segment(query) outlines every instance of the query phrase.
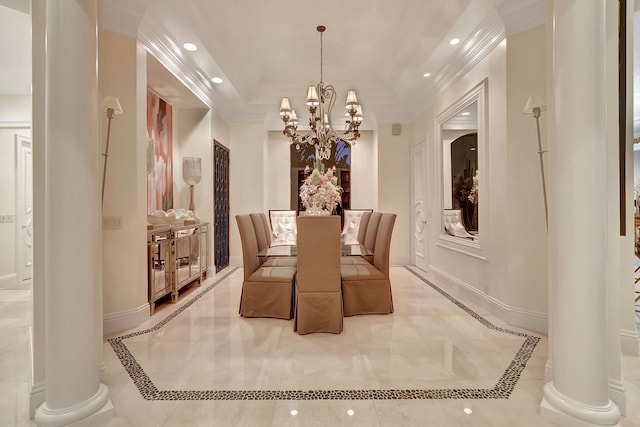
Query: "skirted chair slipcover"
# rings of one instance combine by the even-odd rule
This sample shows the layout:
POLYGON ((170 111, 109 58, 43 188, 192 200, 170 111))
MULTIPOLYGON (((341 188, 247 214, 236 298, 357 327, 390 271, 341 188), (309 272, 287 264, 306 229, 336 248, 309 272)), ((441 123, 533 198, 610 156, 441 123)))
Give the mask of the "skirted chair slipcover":
POLYGON ((239 314, 244 317, 269 317, 287 319, 291 319, 293 314, 294 280, 297 268, 286 266, 263 266, 258 256, 258 246, 255 229, 251 218, 249 214, 236 215, 236 219, 239 229, 243 255, 244 279, 240 301, 239 314))
MULTIPOLYGON (((391 287, 389 276, 389 255, 392 232, 397 214, 385 213, 380 215, 379 222, 376 227, 375 251, 373 257, 373 264, 366 263, 360 264, 341 264, 342 290, 344 305, 344 316, 350 316, 360 314, 388 314, 393 312, 393 305, 391 287)), ((377 217, 375 212, 370 219, 372 220, 377 217)), ((366 234, 369 235, 369 229, 366 234)))
POLYGON ((340 216, 299 216, 297 220, 298 263, 297 267, 295 309, 295 322, 294 329, 300 334, 318 332, 341 333, 343 326, 343 309, 340 278, 340 216))

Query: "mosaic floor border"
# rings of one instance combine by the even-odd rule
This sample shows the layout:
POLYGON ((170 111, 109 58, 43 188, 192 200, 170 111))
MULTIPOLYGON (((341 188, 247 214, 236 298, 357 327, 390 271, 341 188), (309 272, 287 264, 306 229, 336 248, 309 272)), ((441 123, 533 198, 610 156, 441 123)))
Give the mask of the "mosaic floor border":
POLYGON ((410 400, 421 399, 507 399, 515 387, 540 338, 525 333, 497 327, 461 302, 430 282, 408 267, 406 269, 489 329, 524 338, 524 342, 509 365, 493 388, 436 389, 365 389, 343 390, 159 390, 128 349, 124 341, 129 338, 157 331, 214 288, 219 283, 238 269, 237 267, 228 271, 200 293, 184 303, 180 308, 150 328, 112 338, 107 340, 144 399, 149 400, 317 400, 389 400, 406 399, 410 400))

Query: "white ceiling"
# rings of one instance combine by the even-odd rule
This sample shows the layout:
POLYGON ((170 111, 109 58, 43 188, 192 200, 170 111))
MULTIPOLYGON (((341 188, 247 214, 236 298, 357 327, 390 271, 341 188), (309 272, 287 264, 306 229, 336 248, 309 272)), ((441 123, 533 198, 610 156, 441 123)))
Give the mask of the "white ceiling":
MULTIPOLYGON (((263 123, 270 129, 281 129, 278 110, 281 97, 288 96, 303 123, 306 88, 320 80, 320 46, 317 25, 324 25, 324 84, 333 84, 337 92, 334 119, 342 116, 347 89, 355 89, 365 114, 364 128, 373 128, 376 123, 404 123, 412 121, 428 107, 440 90, 480 59, 484 53, 502 40, 504 36, 543 23, 546 16, 544 0, 325 0, 321 2, 281 0, 103 0, 103 24, 105 28, 139 38, 164 66, 181 77, 180 81, 153 60, 149 66, 149 85, 160 94, 183 106, 211 106, 229 123, 263 123), (199 46, 198 52, 188 52, 181 47, 184 42, 192 42, 199 46), (214 76, 221 76, 225 82, 219 86, 209 81, 214 76), (462 41, 455 47, 448 43, 454 36, 462 41), (428 79, 422 76, 427 72, 433 74, 428 79)), ((30 19, 26 13, 0 6, 0 94, 19 92, 28 94, 30 85, 30 19)), ((29 0, 0 0, 0 4, 18 8, 29 0)))
POLYGON ((321 2, 281 0, 104 0, 103 21, 105 28, 138 37, 162 63, 177 74, 184 76, 184 66, 189 70, 183 81, 230 123, 264 123, 270 130, 282 127, 278 114, 281 97, 288 96, 303 123, 306 88, 320 80, 320 39, 316 27, 324 24, 327 28, 324 37, 324 82, 334 86, 337 94, 333 121, 342 116, 347 89, 355 89, 365 113, 364 128, 373 128, 377 122, 404 123, 412 121, 428 106, 443 87, 482 57, 483 49, 497 45, 507 34, 541 24, 546 17, 545 0, 325 0, 321 2), (194 42, 200 49, 196 52, 188 52, 181 47, 184 42, 194 42), (220 85, 209 83, 213 76, 223 77, 224 83, 220 85), (449 45, 449 40, 455 37, 462 41, 456 46, 449 45), (433 73, 430 78, 422 77, 425 72, 433 73))

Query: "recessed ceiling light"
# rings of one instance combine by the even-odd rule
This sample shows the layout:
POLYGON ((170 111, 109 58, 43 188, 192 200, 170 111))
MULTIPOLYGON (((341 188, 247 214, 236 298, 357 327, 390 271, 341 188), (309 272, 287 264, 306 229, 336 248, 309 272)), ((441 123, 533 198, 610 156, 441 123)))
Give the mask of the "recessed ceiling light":
POLYGON ((469 408, 464 408, 464 410, 463 410, 465 414, 469 415, 472 414, 473 411, 469 408))
POLYGON ((292 416, 296 416, 298 413, 299 412, 295 409, 294 409, 290 411, 290 413, 292 416))
POLYGON ((183 46, 186 50, 193 52, 193 51, 197 51, 197 49, 198 49, 196 45, 192 43, 184 43, 183 46))
POLYGON ((431 75, 431 73, 427 72, 428 73, 424 73, 423 76, 423 77, 427 78, 425 77, 430 77, 431 75))
POLYGON ((463 112, 461 114, 462 116, 466 116, 470 115, 470 112, 468 111, 463 112))
POLYGON ((454 39, 451 39, 449 43, 452 45, 456 45, 461 41, 457 38, 452 38, 454 39))
POLYGON ((219 84, 223 83, 223 80, 219 77, 214 77, 210 80, 214 83, 219 84))

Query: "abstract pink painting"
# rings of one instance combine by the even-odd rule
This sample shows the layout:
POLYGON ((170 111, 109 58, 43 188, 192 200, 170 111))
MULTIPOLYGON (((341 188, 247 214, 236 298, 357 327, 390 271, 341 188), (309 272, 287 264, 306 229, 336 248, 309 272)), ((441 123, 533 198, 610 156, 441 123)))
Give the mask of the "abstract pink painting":
POLYGON ((153 143, 154 159, 153 166, 148 174, 147 183, 147 208, 149 214, 156 210, 162 210, 166 211, 173 208, 172 156, 172 106, 152 91, 147 91, 147 139, 153 143))

